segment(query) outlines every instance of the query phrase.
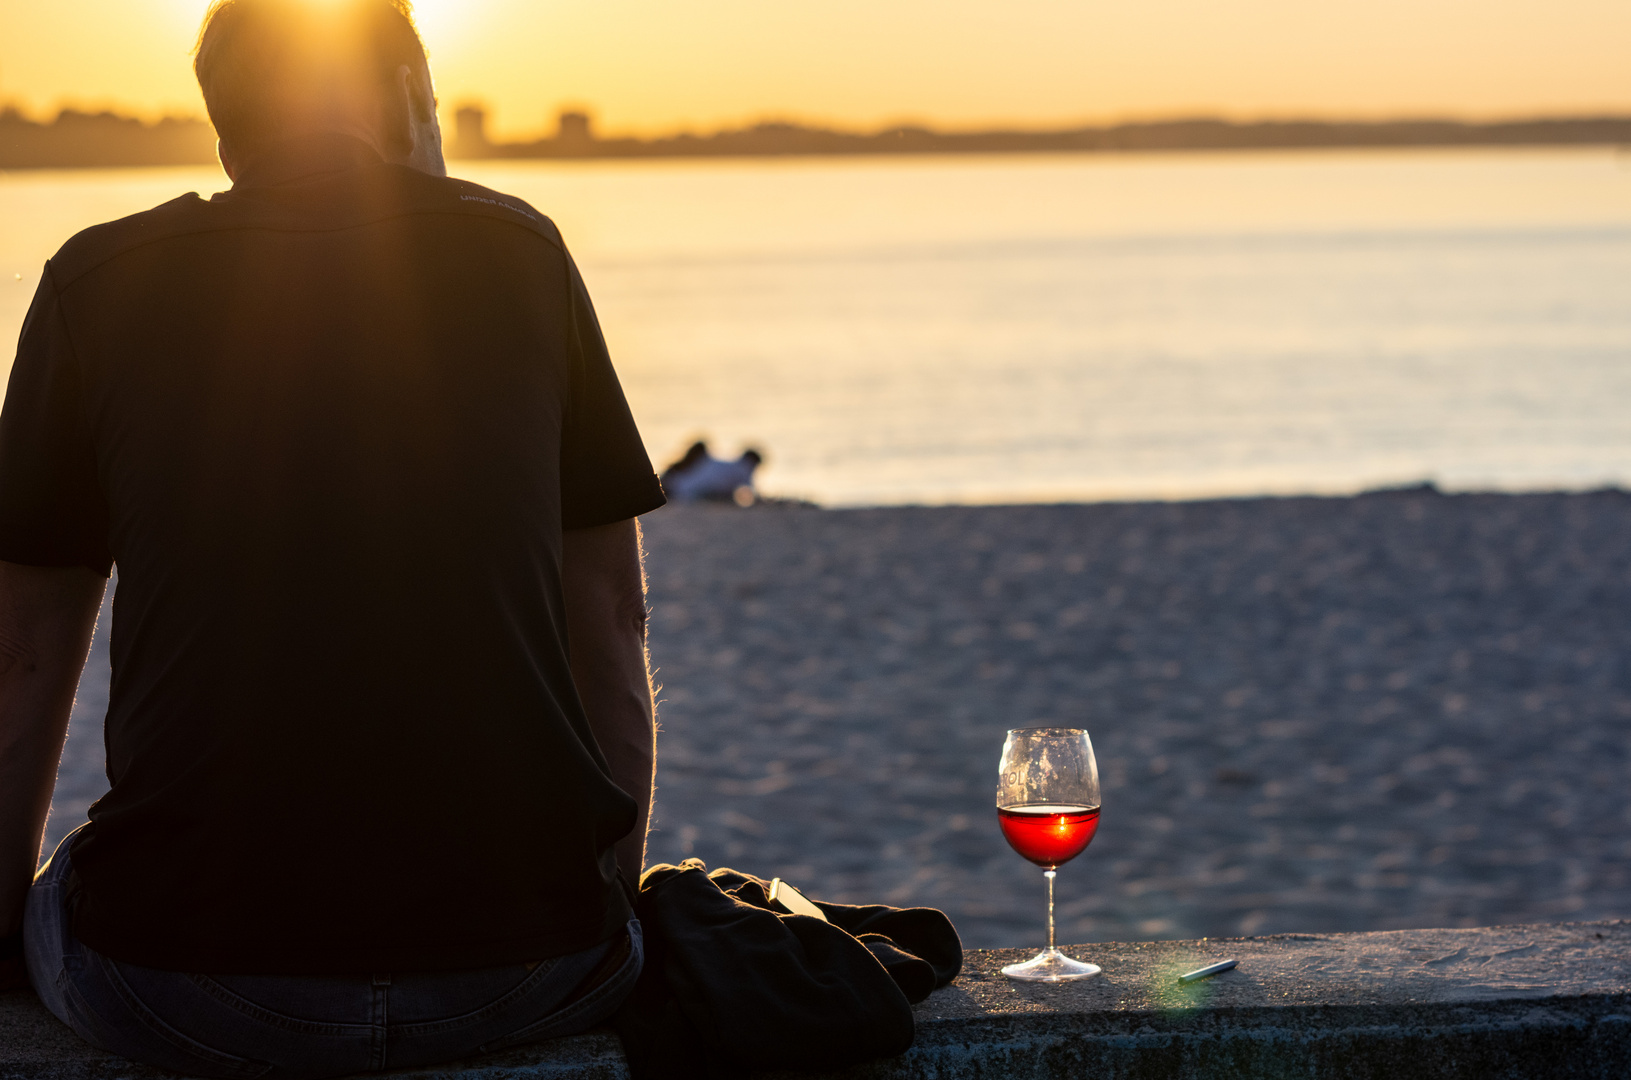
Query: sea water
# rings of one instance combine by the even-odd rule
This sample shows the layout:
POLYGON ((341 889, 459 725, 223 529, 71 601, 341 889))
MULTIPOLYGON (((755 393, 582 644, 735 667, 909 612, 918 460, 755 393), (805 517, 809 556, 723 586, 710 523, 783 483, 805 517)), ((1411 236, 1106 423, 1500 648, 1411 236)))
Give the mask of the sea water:
MULTIPOLYGON (((1631 484, 1631 156, 1610 148, 1584 148, 625 162, 454 163, 454 172, 526 199, 557 220, 581 265, 648 448, 659 466, 700 436, 726 454, 751 444, 765 450, 764 491, 832 504, 1129 498, 1344 491, 1427 480, 1448 488, 1526 489, 1631 484)), ((194 190, 209 193, 227 185, 218 169, 0 173, 0 334, 14 340, 45 258, 74 230, 194 190)))

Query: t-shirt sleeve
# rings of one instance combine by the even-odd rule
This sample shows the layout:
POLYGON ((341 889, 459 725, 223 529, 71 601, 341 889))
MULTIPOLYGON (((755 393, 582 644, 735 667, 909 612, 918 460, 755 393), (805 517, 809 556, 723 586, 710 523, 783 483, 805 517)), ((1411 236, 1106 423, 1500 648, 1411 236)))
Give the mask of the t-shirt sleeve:
POLYGON ((614 370, 587 289, 573 261, 567 258, 571 310, 569 349, 570 377, 561 448, 562 525, 565 529, 586 528, 628 519, 658 508, 666 501, 614 370))
POLYGON ((106 576, 111 568, 106 505, 98 480, 95 454, 85 422, 81 381, 57 290, 48 264, 24 323, 0 418, 0 561, 39 566, 86 566, 106 576))

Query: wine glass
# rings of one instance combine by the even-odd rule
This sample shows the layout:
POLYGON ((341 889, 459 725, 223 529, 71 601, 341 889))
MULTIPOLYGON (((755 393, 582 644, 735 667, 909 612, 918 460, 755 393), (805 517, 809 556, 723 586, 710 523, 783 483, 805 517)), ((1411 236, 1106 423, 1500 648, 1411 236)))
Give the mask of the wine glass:
POLYGON ((1044 868, 1048 886, 1048 947, 1030 960, 1001 968, 1004 975, 1017 980, 1055 982, 1087 978, 1101 973, 1098 966, 1069 958, 1055 947, 1053 884, 1057 868, 1083 852, 1097 833, 1100 810, 1100 790, 1093 749, 1086 730, 1065 728, 1025 728, 1009 730, 1001 755, 996 803, 1000 827, 1010 846, 1024 858, 1044 868))

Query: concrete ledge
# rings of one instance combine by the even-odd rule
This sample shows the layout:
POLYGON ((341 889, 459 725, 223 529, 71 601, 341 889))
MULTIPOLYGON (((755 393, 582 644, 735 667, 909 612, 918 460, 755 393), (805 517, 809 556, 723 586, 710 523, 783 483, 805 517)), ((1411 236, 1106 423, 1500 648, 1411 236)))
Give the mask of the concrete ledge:
MULTIPOLYGON (((1621 1075, 1631 1066, 1631 921, 1339 935, 1283 935, 1246 939, 1083 945, 1070 952, 1101 964, 1105 974, 1083 983, 1048 986, 1012 983, 997 969, 1023 954, 1017 950, 970 953, 963 977, 919 1006, 917 1045, 905 1056, 847 1071, 845 1080, 1028 1080, 1079 1075, 1104 1080, 1186 1077, 1318 1078, 1495 1077, 1579 1078, 1621 1075), (1179 987, 1176 973, 1233 956, 1241 967, 1203 983, 1179 987)), ((97 1053, 78 1041, 26 994, 0 995, 0 1080, 155 1080, 164 1075, 97 1053)), ((618 1041, 608 1033, 593 1033, 498 1056, 395 1076, 484 1080, 623 1080, 627 1075, 618 1041)))

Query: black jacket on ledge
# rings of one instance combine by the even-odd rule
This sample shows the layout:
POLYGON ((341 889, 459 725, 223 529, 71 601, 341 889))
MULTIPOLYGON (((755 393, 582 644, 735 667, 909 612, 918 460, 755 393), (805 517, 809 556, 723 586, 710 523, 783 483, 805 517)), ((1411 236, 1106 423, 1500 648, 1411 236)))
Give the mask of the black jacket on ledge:
POLYGON ((768 881, 725 868, 710 873, 694 858, 678 866, 659 864, 644 873, 634 907, 644 930, 646 961, 639 983, 616 1019, 634 1080, 688 1080, 738 1075, 759 1070, 834 1069, 905 1052, 913 1044, 914 1024, 911 1006, 956 977, 962 962, 961 941, 946 914, 935 909, 817 903, 829 921, 787 913, 768 899, 768 881))

